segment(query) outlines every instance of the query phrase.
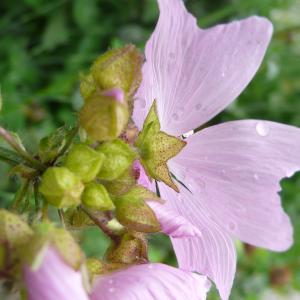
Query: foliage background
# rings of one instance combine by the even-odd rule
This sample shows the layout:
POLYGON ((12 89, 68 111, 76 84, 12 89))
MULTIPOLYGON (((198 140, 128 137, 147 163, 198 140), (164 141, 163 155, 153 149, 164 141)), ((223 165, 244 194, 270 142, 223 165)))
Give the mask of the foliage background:
MULTIPOLYGON (((0 4, 0 81, 4 105, 0 118, 1 125, 19 133, 23 138, 25 145, 33 151, 36 149, 38 140, 60 125, 72 123, 81 104, 78 86, 78 78, 81 71, 87 70, 91 62, 101 53, 111 47, 115 47, 131 42, 142 48, 153 30, 158 14, 157 6, 155 0, 2 0, 0 4)), ((247 89, 227 110, 211 122, 245 118, 261 118, 300 126, 300 0, 190 0, 185 3, 198 18, 200 26, 206 27, 222 22, 257 14, 270 18, 275 26, 274 38, 260 71, 247 89)), ((283 204, 292 219, 295 229, 295 244, 289 251, 283 254, 272 253, 237 243, 239 255, 238 269, 231 299, 300 299, 300 275, 300 175, 283 182, 283 204)), ((176 264, 169 241, 162 236, 152 237, 151 258, 155 261, 164 261, 172 264, 176 264)), ((5 206, 10 202, 18 184, 17 179, 11 175, 8 179, 6 165, 0 162, 0 205, 5 206)), ((107 242, 96 229, 88 229, 82 238, 85 251, 90 255, 102 255, 107 242)), ((210 299, 218 299, 213 293, 210 299)))

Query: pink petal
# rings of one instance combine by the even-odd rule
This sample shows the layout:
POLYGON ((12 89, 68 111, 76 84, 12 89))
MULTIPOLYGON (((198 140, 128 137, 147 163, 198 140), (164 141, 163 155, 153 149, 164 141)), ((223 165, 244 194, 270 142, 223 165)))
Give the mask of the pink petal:
POLYGON ((64 262, 55 249, 49 247, 43 255, 43 260, 37 270, 33 270, 27 266, 24 270, 24 280, 28 295, 28 300, 88 300, 88 297, 83 286, 81 273, 78 271, 74 271, 71 267, 64 263, 64 262))
POLYGON ((124 101, 124 93, 122 89, 116 88, 112 88, 114 89, 104 91, 103 94, 105 96, 111 97, 115 99, 118 102, 123 103, 124 101))
POLYGON ((272 24, 266 19, 257 16, 204 30, 197 27, 196 20, 192 15, 187 12, 182 0, 159 0, 160 16, 155 30, 146 46, 146 62, 143 68, 143 81, 137 93, 133 118, 140 129, 154 99, 157 101, 159 115, 163 131, 177 136, 196 128, 209 120, 231 103, 243 90, 252 78, 260 65, 271 37, 272 31, 272 24))
MULTIPOLYGON (((289 248, 293 241, 291 224, 288 217, 282 209, 278 193, 281 188, 279 183, 282 178, 291 176, 296 171, 300 169, 300 129, 294 127, 271 122, 250 120, 225 123, 205 129, 187 139, 187 146, 171 163, 174 174, 186 184, 195 196, 192 200, 195 207, 193 213, 196 217, 203 207, 219 225, 231 235, 251 244, 277 251, 283 251, 289 248)), ((191 203, 186 199, 182 204, 185 208, 191 203)))
POLYGON ((191 271, 195 271, 208 276, 214 281, 218 289, 223 300, 228 299, 233 282, 236 266, 236 254, 233 242, 225 230, 212 220, 200 201, 197 202, 198 196, 194 195, 185 188, 181 186, 179 195, 164 184, 159 184, 160 193, 164 198, 169 200, 167 204, 188 220, 201 231, 202 237, 196 238, 172 239, 173 244, 180 268, 191 271))
POLYGON ((151 190, 153 185, 152 184, 143 167, 139 160, 135 160, 133 164, 133 169, 135 173, 136 171, 137 183, 140 185, 145 187, 146 188, 151 190))
POLYGON ((136 265, 128 268, 99 278, 98 283, 97 281, 91 296, 91 300, 162 300, 181 300, 185 299, 194 300, 199 300, 206 299, 206 294, 210 286, 210 285, 206 277, 181 270, 161 264, 144 264, 140 265, 136 265))
POLYGON ((157 202, 153 201, 147 201, 147 203, 151 208, 154 212, 158 220, 162 227, 162 232, 174 238, 192 237, 199 236, 201 237, 201 231, 198 229, 184 217, 180 215, 174 210, 167 206, 157 202))

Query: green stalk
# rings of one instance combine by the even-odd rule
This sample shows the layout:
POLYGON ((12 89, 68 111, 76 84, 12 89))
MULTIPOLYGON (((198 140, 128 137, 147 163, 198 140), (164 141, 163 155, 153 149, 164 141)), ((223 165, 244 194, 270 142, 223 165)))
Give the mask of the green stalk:
POLYGON ((12 207, 13 210, 17 210, 24 197, 25 197, 28 191, 30 185, 30 181, 29 179, 25 179, 20 188, 16 194, 13 202, 12 207))
POLYGON ((0 127, 0 134, 9 145, 23 158, 27 161, 36 169, 40 171, 45 171, 46 167, 41 163, 30 155, 27 151, 24 150, 10 133, 2 127, 0 127))

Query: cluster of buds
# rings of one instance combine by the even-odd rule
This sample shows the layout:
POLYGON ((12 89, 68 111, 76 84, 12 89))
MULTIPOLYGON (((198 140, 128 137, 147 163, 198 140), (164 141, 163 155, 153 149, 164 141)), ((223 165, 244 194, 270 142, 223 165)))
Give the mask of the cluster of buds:
MULTIPOLYGON (((142 56, 134 46, 129 45, 119 49, 110 50, 96 60, 87 74, 81 76, 80 90, 84 103, 79 113, 79 124, 74 129, 60 128, 50 135, 41 140, 37 155, 31 157, 20 141, 8 134, 7 140, 22 157, 18 160, 13 156, 17 163, 14 171, 26 179, 13 209, 17 210, 22 198, 30 189, 31 182, 37 196, 42 196, 43 206, 38 205, 35 210, 36 216, 32 218, 31 212, 20 217, 6 210, 0 211, 0 276, 13 281, 19 279, 25 268, 37 269, 46 250, 53 249, 59 253, 67 265, 76 270, 85 265, 88 269, 91 281, 95 276, 134 264, 148 263, 148 249, 147 234, 159 232, 163 229, 150 202, 164 202, 151 189, 151 178, 163 181, 176 190, 176 184, 172 181, 166 162, 181 150, 186 143, 161 131, 157 114, 155 101, 145 122, 144 127, 140 133, 131 121, 133 109, 133 98, 141 82, 142 76, 141 68, 143 60, 142 56), (102 261, 91 257, 85 260, 82 251, 71 235, 72 230, 88 225, 96 225, 111 238, 111 243, 102 261), (49 205, 57 209, 63 225, 59 228, 51 223, 48 211, 49 205)), ((9 153, 10 157, 15 154, 9 153)))

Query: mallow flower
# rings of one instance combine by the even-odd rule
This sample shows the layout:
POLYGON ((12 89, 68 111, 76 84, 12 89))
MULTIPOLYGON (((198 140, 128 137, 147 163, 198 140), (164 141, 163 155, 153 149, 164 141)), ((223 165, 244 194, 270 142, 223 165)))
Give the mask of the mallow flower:
MULTIPOLYGON (((267 19, 256 16, 203 30, 198 27, 195 18, 185 10, 183 0, 158 0, 160 11, 159 19, 155 30, 146 45, 143 69, 143 80, 136 94, 133 116, 133 120, 142 132, 146 132, 144 121, 155 99, 161 131, 178 138, 185 137, 186 146, 182 145, 183 149, 168 162, 169 178, 165 180, 151 175, 148 171, 157 170, 166 174, 165 165, 143 165, 151 178, 158 179, 157 185, 161 198, 167 201, 165 205, 191 222, 202 233, 191 238, 172 238, 180 269, 195 271, 208 276, 215 282, 223 300, 228 299, 233 281, 236 267, 236 254, 233 240, 237 238, 247 243, 275 251, 284 251, 292 245, 292 228, 289 218, 282 209, 279 195, 281 178, 290 176, 300 168, 300 130, 294 127, 267 121, 253 120, 233 121, 195 131, 229 105, 242 91, 253 77, 260 65, 272 35, 272 25, 267 19), (170 188, 170 180, 177 183, 176 191, 170 188)), ((150 154, 141 152, 141 156, 150 154)), ((157 146, 148 142, 151 147, 157 146)))
POLYGON ((55 248, 51 246, 45 249, 38 267, 34 268, 27 266, 24 271, 24 279, 28 300, 107 300, 111 299, 120 300, 135 300, 139 299, 150 300, 162 299, 167 300, 181 299, 202 300, 206 299, 206 293, 210 286, 209 280, 203 276, 158 263, 150 264, 131 265, 126 268, 113 272, 98 276, 94 281, 90 293, 84 286, 83 277, 81 272, 67 265, 55 248))

